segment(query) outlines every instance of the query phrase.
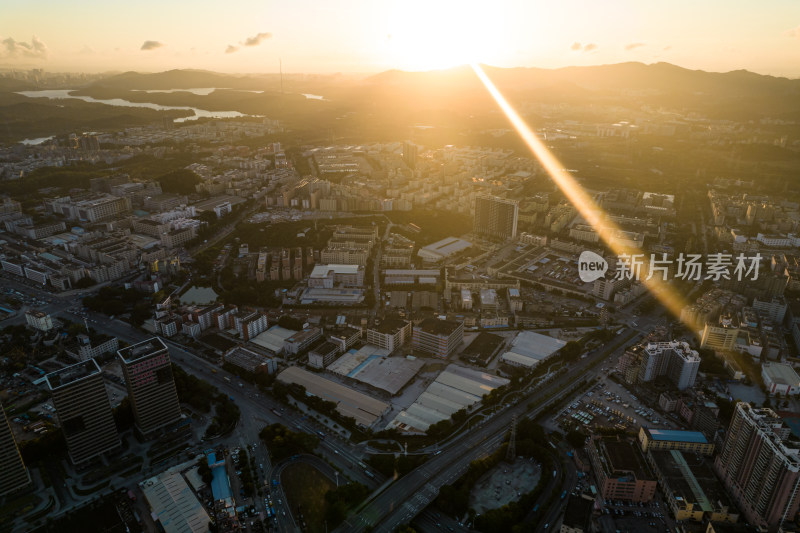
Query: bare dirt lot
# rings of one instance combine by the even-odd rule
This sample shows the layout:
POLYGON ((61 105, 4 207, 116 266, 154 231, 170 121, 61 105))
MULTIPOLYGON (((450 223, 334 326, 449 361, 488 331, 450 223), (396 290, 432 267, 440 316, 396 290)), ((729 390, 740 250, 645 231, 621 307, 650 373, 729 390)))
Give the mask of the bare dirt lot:
POLYGON ((474 508, 477 513, 482 513, 487 510, 500 507, 518 499, 520 495, 533 490, 539 482, 541 471, 540 465, 528 458, 517 458, 511 467, 504 461, 481 477, 472 489, 470 496, 470 507, 474 508))

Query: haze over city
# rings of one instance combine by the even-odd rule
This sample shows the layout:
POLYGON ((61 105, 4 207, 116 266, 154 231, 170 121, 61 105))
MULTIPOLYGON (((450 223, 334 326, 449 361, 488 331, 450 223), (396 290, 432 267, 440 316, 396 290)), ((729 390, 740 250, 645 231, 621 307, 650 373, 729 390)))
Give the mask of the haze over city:
POLYGON ((0 7, 0 531, 16 533, 615 533, 775 533, 800 530, 800 2, 519 0, 293 1, 4 2, 0 7))
POLYGON ((765 2, 731 2, 723 0, 657 2, 568 0, 561 2, 502 0, 497 2, 440 0, 318 2, 313 0, 289 2, 242 1, 231 2, 195 1, 117 3, 96 1, 68 2, 53 1, 36 2, 10 0, 3 3, 0 25, 0 66, 88 72, 132 70, 155 71, 179 68, 205 69, 223 72, 276 72, 281 57, 287 73, 369 73, 390 69, 427 70, 474 62, 504 67, 557 67, 627 62, 669 62, 689 68, 717 71, 745 69, 759 73, 793 77, 800 76, 800 4, 791 0, 769 0, 765 2))

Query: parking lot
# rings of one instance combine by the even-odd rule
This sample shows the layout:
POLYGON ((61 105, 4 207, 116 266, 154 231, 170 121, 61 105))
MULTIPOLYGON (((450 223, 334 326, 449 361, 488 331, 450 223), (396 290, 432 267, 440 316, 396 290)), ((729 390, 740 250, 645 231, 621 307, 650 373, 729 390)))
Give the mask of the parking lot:
POLYGON ((618 429, 638 431, 641 426, 669 429, 681 429, 674 421, 668 420, 655 410, 643 404, 638 397, 630 392, 624 387, 604 374, 594 387, 565 407, 547 423, 551 427, 567 431, 576 429, 588 429, 596 426, 613 427, 618 429))
POLYGON ((663 532, 671 530, 673 526, 667 510, 662 502, 658 500, 644 504, 635 504, 627 502, 608 500, 602 500, 603 506, 602 515, 598 521, 604 533, 610 533, 618 531, 653 532, 663 532))

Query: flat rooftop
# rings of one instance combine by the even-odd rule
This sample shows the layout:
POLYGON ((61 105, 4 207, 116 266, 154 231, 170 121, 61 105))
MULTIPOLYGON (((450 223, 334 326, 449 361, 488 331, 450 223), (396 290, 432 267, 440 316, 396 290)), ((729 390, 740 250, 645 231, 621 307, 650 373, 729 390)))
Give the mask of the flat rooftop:
POLYGON ((762 371, 773 383, 795 387, 800 384, 800 377, 794 369, 789 364, 773 363, 765 363, 762 367, 762 371))
POLYGON ((364 291, 360 289, 354 289, 336 288, 332 289, 318 288, 309 288, 302 292, 300 299, 300 303, 304 305, 317 302, 345 304, 357 304, 364 300, 364 291))
POLYGON ((94 359, 89 359, 73 365, 71 365, 46 375, 45 377, 50 390, 54 390, 68 385, 85 378, 94 374, 98 374, 102 371, 94 359))
POLYGON ((471 242, 458 238, 450 237, 424 247, 422 249, 444 257, 473 246, 471 242))
POLYGON ((636 480, 656 480, 646 463, 638 447, 628 440, 620 440, 612 438, 602 438, 593 441, 593 445, 597 447, 602 461, 604 459, 604 467, 609 477, 625 478, 628 475, 632 474, 636 480))
POLYGON ((690 443, 709 443, 702 432, 694 431, 669 430, 644 428, 650 438, 656 441, 685 442, 690 443))
POLYGON ((309 352, 309 356, 311 354, 325 355, 339 350, 339 345, 329 341, 326 341, 320 345, 309 352))
POLYGON ((346 377, 352 377, 360 370, 360 366, 370 359, 386 357, 389 355, 389 351, 369 344, 367 344, 357 350, 352 349, 344 354, 327 368, 327 371, 346 377))
POLYGON ((460 357, 471 362, 478 362, 484 365, 488 364, 489 360, 496 354, 504 343, 505 339, 501 336, 485 332, 480 332, 463 352, 460 357))
POLYGON ((287 329, 276 325, 261 333, 249 341, 252 343, 267 349, 276 354, 282 351, 284 347, 284 341, 294 335, 296 331, 287 329))
POLYGON ((149 356, 162 351, 168 351, 166 344, 158 337, 154 337, 152 338, 118 350, 118 355, 122 358, 124 362, 129 363, 149 356))
POLYGON ((462 324, 460 322, 429 318, 422 321, 415 329, 418 329, 425 333, 436 335, 450 335, 458 329, 462 324))
POLYGON ((396 333, 400 330, 405 327, 409 324, 407 321, 393 318, 389 318, 382 321, 380 325, 371 327, 371 329, 379 333, 392 335, 396 333))
POLYGON ((337 275, 351 274, 354 275, 358 273, 359 269, 363 269, 363 267, 356 265, 327 264, 329 265, 316 265, 309 277, 312 278, 325 278, 332 271, 337 275))
POLYGON ((286 383, 302 385, 308 394, 333 402, 337 405, 336 409, 343 415, 354 418, 358 424, 368 427, 372 426, 385 413, 389 410, 389 405, 352 389, 297 367, 289 367, 280 373, 276 378, 286 383))
POLYGON ((700 455, 683 453, 678 450, 650 451, 658 469, 675 497, 699 506, 704 512, 711 512, 722 507, 734 508, 727 493, 709 465, 700 455))

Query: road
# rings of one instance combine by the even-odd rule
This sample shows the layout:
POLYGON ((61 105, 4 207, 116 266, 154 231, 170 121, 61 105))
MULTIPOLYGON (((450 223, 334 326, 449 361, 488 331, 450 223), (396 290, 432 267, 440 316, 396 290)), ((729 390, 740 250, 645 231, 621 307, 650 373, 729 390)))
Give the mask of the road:
POLYGON ((335 531, 344 532, 359 532, 370 529, 381 532, 391 532, 404 523, 408 523, 434 499, 443 485, 453 482, 467 470, 471 461, 491 453, 502 443, 509 428, 512 416, 526 416, 534 418, 545 410, 550 404, 566 395, 569 388, 581 378, 592 379, 600 373, 598 367, 590 368, 591 363, 599 362, 600 354, 610 353, 629 342, 629 335, 618 335, 600 351, 596 351, 573 365, 569 371, 528 395, 520 402, 464 433, 460 439, 445 447, 440 455, 433 458, 393 484, 335 531), (551 393, 553 398, 531 411, 527 408, 530 401, 544 397, 551 393))
POLYGON ((545 490, 537 503, 541 506, 539 512, 545 512, 544 516, 538 519, 538 524, 536 531, 542 532, 554 530, 558 522, 562 517, 569 495, 576 485, 578 477, 576 468, 574 463, 566 454, 564 449, 560 446, 558 448, 558 456, 560 460, 556 468, 557 476, 548 486, 551 490, 545 490), (554 492, 559 497, 549 507, 545 508, 544 504, 554 492), (560 495, 566 493, 566 495, 562 500, 560 495))
MULTIPOLYGON (((317 425, 302 414, 287 408, 260 392, 256 387, 221 369, 215 364, 204 359, 177 343, 164 339, 169 346, 171 359, 187 372, 203 379, 234 399, 241 412, 241 420, 232 434, 214 441, 213 445, 223 445, 229 448, 248 448, 248 453, 256 458, 256 465, 264 465, 263 472, 257 467, 259 482, 263 483, 268 479, 266 475, 272 468, 267 449, 260 440, 259 433, 261 428, 274 423, 281 423, 295 430, 316 434, 323 432, 326 436, 315 451, 341 471, 340 482, 351 480, 359 482, 372 489, 376 488, 383 480, 379 475, 374 479, 367 477, 359 464, 363 460, 364 448, 352 445, 327 432, 325 427, 317 425)), ((86 311, 86 317, 91 327, 98 331, 115 336, 121 340, 133 344, 153 336, 141 331, 120 320, 110 320, 102 314, 86 311)), ((82 322, 84 318, 63 309, 76 305, 71 299, 59 306, 59 315, 74 322, 82 322)), ((253 501, 258 511, 266 511, 262 497, 253 501)), ((295 528, 287 527, 281 531, 291 531, 295 528)))

